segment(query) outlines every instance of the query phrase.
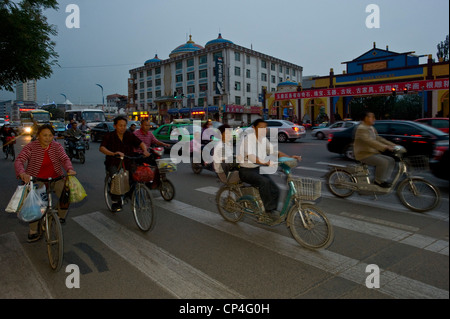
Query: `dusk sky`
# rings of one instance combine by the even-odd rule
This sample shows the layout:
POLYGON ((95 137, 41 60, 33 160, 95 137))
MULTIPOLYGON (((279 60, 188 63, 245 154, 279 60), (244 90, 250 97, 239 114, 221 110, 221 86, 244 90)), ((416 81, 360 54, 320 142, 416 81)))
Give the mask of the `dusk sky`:
MULTIPOLYGON (((73 104, 101 104, 101 89, 94 84, 99 83, 104 87, 104 96, 116 93, 127 95, 127 80, 130 69, 143 66, 144 62, 157 54, 162 59, 167 59, 172 50, 187 41, 190 33, 194 42, 203 46, 210 40, 217 38, 219 30, 223 37, 239 45, 303 67, 303 76, 314 75, 327 75, 332 67, 336 74, 341 74, 345 67, 342 63, 354 59, 372 48, 375 41, 378 48, 384 49, 389 45, 389 50, 400 53, 414 51, 416 55, 432 55, 436 60, 437 44, 445 39, 449 29, 449 0, 420 1, 416 0, 373 0, 369 1, 355 0, 322 0, 316 1, 294 0, 188 0, 70 0, 60 0, 58 11, 50 10, 46 11, 49 22, 57 26, 58 34, 55 38, 60 67, 55 67, 52 77, 38 81, 38 103, 54 102, 64 103, 63 93, 73 104), (380 10, 380 28, 367 28, 366 23, 366 6, 376 4, 380 10), (70 13, 66 13, 66 7, 70 4, 77 4, 80 10, 80 28, 66 28, 66 19, 70 13)), ((16 98, 14 93, 0 91, 0 101, 16 98)), ((425 63, 427 58, 421 58, 420 62, 425 63)))

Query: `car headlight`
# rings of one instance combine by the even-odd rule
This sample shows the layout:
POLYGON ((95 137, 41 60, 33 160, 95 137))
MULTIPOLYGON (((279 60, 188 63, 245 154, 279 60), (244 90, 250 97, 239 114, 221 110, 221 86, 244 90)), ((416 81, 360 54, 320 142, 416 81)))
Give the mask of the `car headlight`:
POLYGON ((31 127, 26 127, 25 130, 26 133, 31 133, 31 127))

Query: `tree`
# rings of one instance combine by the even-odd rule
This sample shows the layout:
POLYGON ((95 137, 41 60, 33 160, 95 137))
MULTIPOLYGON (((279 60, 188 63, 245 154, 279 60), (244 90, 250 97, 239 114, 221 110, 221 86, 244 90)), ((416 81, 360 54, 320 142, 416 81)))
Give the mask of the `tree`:
POLYGON ((46 9, 52 9, 57 10, 57 0, 22 0, 19 4, 9 0, 0 0, 0 89, 4 90, 13 91, 14 84, 18 82, 24 82, 30 79, 48 78, 52 73, 52 66, 57 64, 58 55, 54 50, 55 42, 51 40, 51 36, 57 36, 56 27, 48 23, 42 11, 46 9))
POLYGON ((441 41, 437 46, 438 51, 437 54, 438 59, 442 58, 444 62, 449 60, 449 35, 447 35, 445 41, 441 41))

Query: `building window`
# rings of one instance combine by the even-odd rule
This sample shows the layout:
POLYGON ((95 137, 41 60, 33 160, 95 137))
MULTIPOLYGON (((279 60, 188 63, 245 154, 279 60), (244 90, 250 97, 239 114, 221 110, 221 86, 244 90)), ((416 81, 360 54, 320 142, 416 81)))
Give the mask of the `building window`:
POLYGON ((204 98, 199 98, 198 101, 198 106, 204 106, 205 101, 204 98))
POLYGON ((265 73, 261 73, 261 81, 263 81, 267 82, 267 74, 265 73))
POLYGON ((155 96, 156 98, 161 97, 161 91, 160 90, 155 92, 155 96))
POLYGON ((200 80, 202 78, 207 78, 207 71, 206 69, 204 70, 199 70, 199 76, 200 80))
POLYGON ((207 63, 207 55, 203 55, 199 57, 199 64, 203 64, 207 63))
POLYGON ((137 73, 134 73, 133 75, 133 79, 135 79, 136 81, 137 77, 137 73))
POLYGON ((191 72, 187 73, 187 79, 188 81, 196 79, 195 78, 195 74, 194 72, 191 72))
POLYGON ((140 82, 139 87, 140 89, 144 89, 144 82, 140 82))
POLYGON ((286 74, 289 75, 290 73, 290 68, 287 67, 286 70, 286 74))
POLYGON ((250 64, 251 60, 251 58, 248 54, 246 57, 246 64, 250 64))
POLYGON ((235 89, 236 91, 240 91, 241 89, 241 82, 237 82, 236 80, 235 85, 235 89))
POLYGON ((294 68, 292 71, 292 76, 296 76, 296 71, 294 68))
POLYGON ((271 70, 274 71, 276 70, 276 65, 273 63, 271 63, 271 70))
POLYGON ((283 82, 283 78, 281 77, 279 77, 279 83, 283 82))
POLYGON ((144 93, 140 93, 140 100, 144 100, 145 96, 145 94, 144 93))
POLYGON ((239 96, 235 96, 235 104, 240 105, 241 103, 241 97, 239 96))
POLYGON ((239 67, 235 67, 235 76, 240 76, 241 74, 241 68, 239 67))
POLYGON ((200 84, 199 87, 199 92, 204 92, 208 90, 208 85, 206 84, 200 84))
POLYGON ((261 67, 263 68, 267 68, 267 62, 265 60, 261 60, 261 67))
POLYGON ((246 71, 246 78, 250 78, 251 76, 251 72, 248 68, 246 71))
POLYGON ((217 52, 213 53, 213 59, 215 62, 218 57, 222 57, 222 51, 217 52))
POLYGON ((283 72, 283 68, 280 64, 279 68, 279 72, 282 73, 283 72))
POLYGON ((182 74, 178 74, 177 76, 176 74, 176 80, 177 84, 178 82, 182 82, 183 81, 183 77, 182 74))
POLYGON ((187 67, 191 67, 194 66, 194 59, 192 58, 190 59, 188 59, 187 62, 187 67))
POLYGON ((246 92, 251 92, 251 85, 252 84, 248 83, 246 85, 246 92))
POLYGON ((273 74, 271 77, 271 83, 276 83, 276 78, 273 74))
POLYGON ((176 70, 182 69, 183 68, 182 61, 178 61, 177 63, 176 61, 176 70))
POLYGON ((187 92, 188 94, 192 94, 195 93, 195 86, 187 86, 187 92))
POLYGON ((247 106, 250 106, 251 104, 251 98, 247 98, 247 106))
POLYGON ((235 54, 235 61, 240 61, 240 53, 238 52, 233 53, 235 54))
POLYGON ((153 81, 152 80, 148 80, 150 81, 147 81, 147 87, 152 87, 152 86, 153 81))
POLYGON ((147 92, 147 98, 152 98, 153 96, 152 92, 147 92))
POLYGON ((161 84, 161 79, 156 79, 155 82, 155 86, 160 86, 161 84))
POLYGON ((156 74, 161 74, 161 69, 162 68, 159 67, 155 68, 155 74, 158 75, 156 74))
POLYGON ((150 69, 151 70, 147 70, 147 76, 151 76, 152 74, 152 70, 150 69))
POLYGON ((144 74, 142 70, 139 74, 139 77, 142 78, 144 77, 144 74))

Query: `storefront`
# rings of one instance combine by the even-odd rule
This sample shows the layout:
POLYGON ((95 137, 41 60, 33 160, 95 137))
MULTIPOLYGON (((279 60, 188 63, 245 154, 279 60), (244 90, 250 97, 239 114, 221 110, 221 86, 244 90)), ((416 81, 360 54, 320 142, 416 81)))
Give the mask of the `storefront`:
POLYGON ((258 118, 261 118, 261 114, 262 108, 257 106, 252 106, 230 105, 223 105, 223 122, 231 126, 235 126, 248 125, 258 118))

